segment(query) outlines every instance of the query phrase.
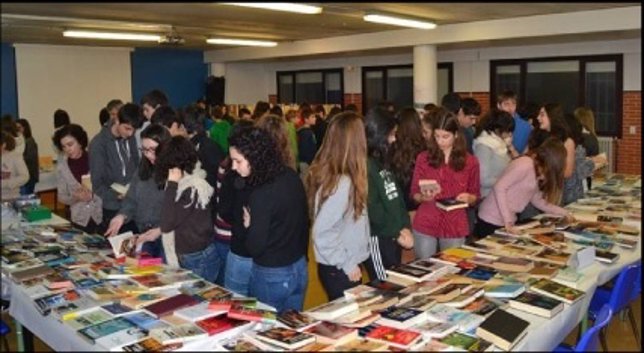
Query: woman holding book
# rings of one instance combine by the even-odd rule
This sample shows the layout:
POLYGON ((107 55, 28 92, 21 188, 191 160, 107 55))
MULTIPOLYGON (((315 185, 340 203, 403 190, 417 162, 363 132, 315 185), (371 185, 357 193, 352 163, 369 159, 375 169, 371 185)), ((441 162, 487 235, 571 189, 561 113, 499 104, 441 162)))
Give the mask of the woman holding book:
POLYGON ((87 132, 78 124, 69 124, 62 127, 55 132, 53 139, 55 146, 64 155, 59 161, 56 169, 57 175, 57 188, 58 200, 70 207, 71 221, 77 227, 88 233, 94 233, 102 220, 102 201, 100 197, 92 192, 89 180, 89 155, 87 151, 88 141, 87 132))
POLYGON ((322 284, 330 300, 343 296, 345 290, 361 284, 362 273, 359 265, 369 257, 368 243, 370 234, 367 213, 367 156, 365 130, 361 115, 347 111, 331 118, 321 147, 308 170, 305 180, 309 208, 313 221, 312 234, 315 256, 318 263, 318 273, 322 284))
POLYGON ((133 177, 120 209, 117 214, 110 222, 106 235, 111 236, 118 234, 120 228, 130 220, 134 221, 140 233, 136 242, 143 245, 141 250, 154 257, 163 257, 163 248, 161 242, 161 231, 160 227, 161 213, 161 206, 163 198, 163 182, 157 182, 154 177, 157 166, 157 151, 160 145, 167 143, 171 137, 169 132, 164 126, 157 124, 151 124, 141 132, 141 145, 140 149, 142 156, 137 172, 133 177))
POLYGON ((483 237, 493 233, 497 229, 505 227, 508 232, 515 233, 514 225, 517 219, 517 213, 521 212, 530 203, 547 214, 565 216, 572 222, 572 216, 567 210, 557 206, 563 189, 564 170, 566 166, 566 150, 562 142, 554 137, 550 137, 538 147, 530 150, 524 155, 512 161, 497 181, 489 195, 484 199, 479 208, 478 217, 475 233, 477 237, 483 237))
POLYGON ((243 210, 244 226, 247 230, 245 245, 253 261, 250 273, 249 295, 276 308, 279 313, 289 309, 302 310, 308 279, 306 254, 308 246, 308 210, 305 190, 300 178, 293 168, 287 165, 276 142, 268 131, 258 127, 250 127, 241 133, 232 135, 229 141, 230 145, 229 150, 233 168, 253 189, 247 205, 243 210))
POLYGON ((389 152, 390 147, 396 140, 396 133, 397 127, 395 119, 382 109, 375 108, 369 111, 365 118, 365 127, 368 159, 367 163, 368 181, 368 211, 371 236, 369 240, 370 259, 365 263, 371 280, 379 279, 384 281, 387 277, 385 270, 392 266, 400 264, 402 247, 409 249, 413 247, 413 236, 410 230, 411 226, 401 188, 399 187, 391 170, 389 152))
POLYGON ((165 184, 162 199, 159 225, 165 257, 170 266, 188 269, 210 282, 215 282, 219 265, 215 245, 212 239, 213 233, 212 210, 211 198, 215 189, 206 181, 206 172, 202 169, 194 145, 186 138, 182 136, 174 136, 166 143, 160 145, 155 170, 155 181, 160 184, 165 184))
POLYGON ((476 203, 480 196, 479 164, 476 158, 467 152, 465 137, 459 126, 456 116, 444 108, 439 108, 430 112, 436 124, 433 138, 429 140, 428 148, 417 156, 411 187, 411 195, 420 205, 413 220, 414 246, 417 258, 428 258, 437 252, 464 244, 466 237, 469 233, 468 217, 465 208, 476 203), (449 202, 465 206, 451 211, 439 208, 439 204, 445 204, 449 202), (420 181, 434 180, 438 187, 421 189, 420 181))

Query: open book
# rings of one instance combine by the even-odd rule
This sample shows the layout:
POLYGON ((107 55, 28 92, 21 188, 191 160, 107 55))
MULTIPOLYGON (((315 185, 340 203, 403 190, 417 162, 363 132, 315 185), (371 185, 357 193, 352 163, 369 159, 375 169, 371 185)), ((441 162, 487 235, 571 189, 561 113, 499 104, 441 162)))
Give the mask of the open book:
POLYGON ((113 250, 116 259, 117 258, 128 256, 133 256, 137 248, 136 243, 136 238, 134 234, 130 231, 124 233, 110 237, 108 238, 113 250))

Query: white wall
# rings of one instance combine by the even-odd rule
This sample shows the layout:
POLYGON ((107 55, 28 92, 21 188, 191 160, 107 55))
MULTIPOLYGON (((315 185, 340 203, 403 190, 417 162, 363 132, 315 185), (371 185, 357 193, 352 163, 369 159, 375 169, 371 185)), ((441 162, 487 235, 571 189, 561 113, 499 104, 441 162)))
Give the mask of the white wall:
MULTIPOLYGON (((624 90, 641 90, 641 47, 640 38, 632 40, 597 41, 560 44, 502 47, 444 51, 439 50, 437 54, 439 62, 452 62, 454 70, 454 90, 458 92, 488 92, 490 88, 490 60, 546 57, 615 54, 624 54, 624 90)), ((232 103, 253 103, 259 100, 266 100, 269 94, 277 94, 276 72, 280 71, 337 68, 344 68, 344 93, 361 93, 361 74, 363 66, 406 65, 414 63, 411 48, 409 54, 361 56, 324 59, 267 62, 262 64, 226 63, 226 101, 232 103), (257 82, 252 87, 241 82, 257 82), (235 72, 231 74, 231 68, 235 68, 235 72), (265 85, 261 85, 262 78, 265 85)))
POLYGON ((15 44, 18 103, 20 117, 28 119, 41 156, 54 154, 51 138, 53 130, 53 112, 59 108, 68 111, 72 122, 84 127, 90 139, 99 131, 98 112, 112 99, 117 98, 127 102, 132 100, 131 83, 130 48, 111 48, 15 44))

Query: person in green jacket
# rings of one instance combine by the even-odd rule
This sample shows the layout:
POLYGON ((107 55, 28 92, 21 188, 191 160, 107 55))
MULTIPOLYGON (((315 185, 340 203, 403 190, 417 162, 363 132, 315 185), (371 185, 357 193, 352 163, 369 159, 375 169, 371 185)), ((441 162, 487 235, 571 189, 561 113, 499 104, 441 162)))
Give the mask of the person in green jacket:
POLYGON ((212 116, 214 123, 210 129, 209 134, 210 138, 221 147, 225 154, 228 154, 229 145, 228 140, 232 127, 230 123, 224 119, 224 111, 222 106, 216 105, 218 106, 213 107, 212 116))
POLYGON ((393 266, 401 263, 401 257, 402 247, 409 249, 413 247, 413 238, 409 216, 406 208, 402 189, 396 182, 393 174, 389 168, 389 148, 395 140, 396 122, 392 115, 378 107, 369 111, 365 118, 365 129, 367 140, 367 149, 368 159, 367 163, 368 181, 368 213, 370 228, 369 248, 371 256, 366 262, 366 267, 371 279, 385 280, 387 276, 385 270, 393 266))

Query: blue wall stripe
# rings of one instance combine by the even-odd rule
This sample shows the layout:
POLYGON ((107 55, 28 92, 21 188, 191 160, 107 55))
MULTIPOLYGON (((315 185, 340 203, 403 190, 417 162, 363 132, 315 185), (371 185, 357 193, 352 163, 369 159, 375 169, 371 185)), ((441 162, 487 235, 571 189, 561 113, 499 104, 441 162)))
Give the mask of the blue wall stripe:
POLYGON ((11 114, 15 117, 18 117, 17 96, 16 65, 15 60, 15 50, 11 43, 1 43, 1 51, 0 55, 1 69, 1 84, 0 88, 1 94, 0 110, 2 115, 7 114, 11 114))
POLYGON ((206 81, 208 69, 203 60, 203 51, 197 50, 169 49, 137 48, 131 54, 132 78, 132 91, 134 103, 139 103, 142 96, 153 89, 160 89, 168 96, 170 105, 175 108, 181 108, 205 96, 206 81))

